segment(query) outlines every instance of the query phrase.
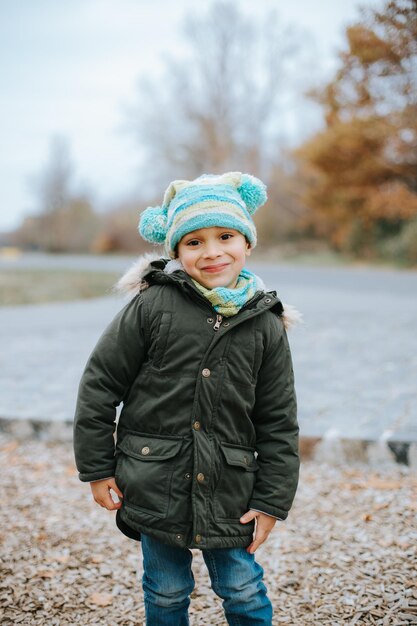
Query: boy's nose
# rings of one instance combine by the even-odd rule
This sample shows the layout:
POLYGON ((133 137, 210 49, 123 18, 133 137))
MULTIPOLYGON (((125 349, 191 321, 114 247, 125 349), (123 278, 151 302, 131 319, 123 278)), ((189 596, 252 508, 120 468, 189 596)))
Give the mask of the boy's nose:
POLYGON ((221 251, 217 244, 215 243, 209 244, 209 243, 205 246, 204 255, 205 257, 209 258, 213 258, 218 256, 221 255, 221 251))

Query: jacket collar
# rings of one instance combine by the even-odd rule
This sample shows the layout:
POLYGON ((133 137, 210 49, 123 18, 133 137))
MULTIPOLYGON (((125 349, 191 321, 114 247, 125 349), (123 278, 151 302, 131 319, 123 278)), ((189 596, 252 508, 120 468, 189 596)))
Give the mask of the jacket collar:
MULTIPOLYGON (((202 300, 206 300, 196 288, 188 274, 184 271, 179 260, 171 260, 154 253, 148 253, 139 257, 118 281, 114 287, 115 292, 124 294, 131 298, 144 291, 153 284, 159 284, 174 283, 189 292, 194 292, 202 300)), ((295 307, 281 302, 274 290, 267 290, 262 280, 263 291, 257 291, 253 299, 242 308, 269 308, 282 317, 284 325, 287 330, 301 322, 302 315, 295 307)))

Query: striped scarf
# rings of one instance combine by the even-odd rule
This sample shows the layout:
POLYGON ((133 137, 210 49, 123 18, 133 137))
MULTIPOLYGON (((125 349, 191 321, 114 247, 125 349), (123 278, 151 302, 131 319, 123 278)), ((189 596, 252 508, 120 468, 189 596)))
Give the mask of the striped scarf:
POLYGON ((244 304, 250 300, 258 290, 263 289, 264 285, 261 279, 253 273, 248 270, 243 268, 239 274, 235 288, 217 287, 210 289, 206 288, 194 279, 192 281, 205 298, 207 298, 217 312, 225 317, 229 317, 237 314, 244 304))

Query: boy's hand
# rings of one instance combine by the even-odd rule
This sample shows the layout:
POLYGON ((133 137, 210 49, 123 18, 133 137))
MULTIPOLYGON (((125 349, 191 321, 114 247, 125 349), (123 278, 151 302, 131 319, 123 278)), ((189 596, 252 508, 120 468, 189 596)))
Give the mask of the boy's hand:
POLYGON ((110 493, 110 488, 116 493, 119 498, 123 498, 123 494, 118 487, 114 478, 107 478, 99 481, 91 482, 90 485, 94 500, 101 506, 109 510, 119 509, 122 505, 122 501, 116 502, 114 501, 110 493))
POLYGON ((269 535, 277 520, 273 517, 264 513, 252 510, 250 510, 243 515, 240 519, 240 523, 247 523, 256 518, 256 525, 254 539, 250 545, 246 549, 247 552, 253 554, 260 545, 265 542, 269 535))

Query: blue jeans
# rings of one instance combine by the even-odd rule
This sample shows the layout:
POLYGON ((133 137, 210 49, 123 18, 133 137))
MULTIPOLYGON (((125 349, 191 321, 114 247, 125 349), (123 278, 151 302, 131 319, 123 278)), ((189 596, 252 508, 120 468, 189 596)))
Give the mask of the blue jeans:
MULTIPOLYGON (((142 580, 147 626, 189 626, 188 609, 190 602, 190 595, 194 588, 194 578, 191 567, 192 555, 191 550, 164 544, 142 533, 141 539, 144 570, 142 580)), ((267 589, 262 581, 263 569, 255 560, 254 555, 247 552, 245 548, 221 548, 219 549, 203 549, 202 554, 208 570, 214 592, 223 599, 223 606, 229 626, 272 626, 272 606, 267 595, 267 589)))

